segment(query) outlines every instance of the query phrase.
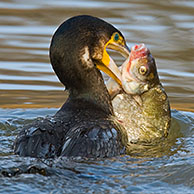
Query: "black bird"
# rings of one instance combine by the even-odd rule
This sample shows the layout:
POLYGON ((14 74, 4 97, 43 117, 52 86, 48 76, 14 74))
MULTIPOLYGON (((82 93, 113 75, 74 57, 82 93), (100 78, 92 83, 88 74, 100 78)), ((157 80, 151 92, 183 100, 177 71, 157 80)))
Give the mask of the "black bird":
POLYGON ((130 54, 122 33, 110 24, 98 18, 85 15, 73 17, 62 23, 56 31, 52 39, 50 47, 50 58, 52 66, 59 79, 64 85, 69 92, 69 96, 67 100, 60 110, 52 117, 47 117, 42 120, 37 120, 30 124, 24 127, 18 136, 15 143, 15 153, 21 156, 41 157, 70 156, 93 157, 110 157, 124 153, 127 135, 125 131, 119 124, 114 115, 110 97, 99 69, 106 73, 120 84, 120 79, 116 76, 119 70, 115 66, 115 64, 108 54, 106 50, 108 48, 118 51, 126 57, 130 54))

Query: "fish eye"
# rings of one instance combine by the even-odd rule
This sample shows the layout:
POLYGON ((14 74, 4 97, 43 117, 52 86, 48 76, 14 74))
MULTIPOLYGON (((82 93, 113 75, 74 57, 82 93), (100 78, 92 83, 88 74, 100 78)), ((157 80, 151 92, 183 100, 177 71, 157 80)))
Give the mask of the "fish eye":
POLYGON ((139 69, 139 73, 142 75, 145 75, 147 72, 147 68, 145 66, 141 66, 139 69))
POLYGON ((119 34, 117 33, 115 33, 114 37, 114 41, 118 41, 119 39, 119 34))

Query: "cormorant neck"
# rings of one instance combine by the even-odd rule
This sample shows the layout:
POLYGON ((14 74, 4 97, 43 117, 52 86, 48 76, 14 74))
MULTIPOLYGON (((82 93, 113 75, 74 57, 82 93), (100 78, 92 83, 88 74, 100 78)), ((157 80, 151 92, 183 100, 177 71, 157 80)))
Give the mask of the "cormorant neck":
MULTIPOLYGON (((66 88, 69 92, 69 100, 74 99, 82 99, 89 102, 94 104, 100 108, 108 114, 113 114, 113 110, 110 96, 106 87, 104 81, 100 72, 95 66, 90 57, 89 62, 85 63, 83 61, 83 56, 80 52, 81 49, 76 48, 72 52, 68 53, 66 47, 62 49, 58 49, 61 47, 56 47, 55 44, 52 44, 50 53, 51 59, 51 63, 56 74, 61 82, 66 88), (75 53, 74 57, 71 56, 75 53), (65 53, 65 57, 64 54, 62 54, 65 53)), ((70 47, 69 50, 73 50, 70 47)))
POLYGON ((104 81, 100 72, 100 71, 95 68, 92 68, 85 76, 83 72, 83 78, 84 78, 80 83, 80 84, 79 88, 73 88, 75 87, 68 88, 69 94, 69 100, 79 100, 80 98, 80 101, 84 100, 84 101, 94 105, 94 107, 97 107, 101 109, 107 114, 113 114, 113 109, 111 99, 107 89, 104 83, 104 81))

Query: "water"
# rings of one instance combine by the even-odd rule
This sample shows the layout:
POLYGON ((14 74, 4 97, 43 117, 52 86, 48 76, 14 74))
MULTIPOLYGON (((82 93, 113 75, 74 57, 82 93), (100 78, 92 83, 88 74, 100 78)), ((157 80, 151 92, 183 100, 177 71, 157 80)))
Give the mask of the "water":
MULTIPOLYGON (((114 0, 108 1, 86 1, 82 0, 66 1, 59 0, 53 1, 49 0, 45 1, 41 0, 28 1, 20 0, 1 0, 0 5, 0 134, 0 193, 119 193, 193 193, 194 181, 194 151, 193 147, 194 135, 194 81, 194 0, 172 0, 156 1, 136 0, 128 1, 124 0, 118 1, 114 0), (12 146, 15 138, 22 126, 36 118, 54 114, 66 99, 67 95, 52 70, 49 62, 48 51, 51 37, 58 25, 67 18, 79 14, 88 14, 103 18, 120 29, 126 38, 129 46, 144 42, 151 51, 156 60, 160 78, 170 99, 171 106, 173 110, 172 114, 173 118, 171 132, 167 140, 156 147, 150 147, 140 152, 134 149, 130 156, 122 156, 104 160, 90 161, 78 159, 70 160, 66 158, 60 158, 53 161, 46 161, 14 156, 12 146)), ((120 64, 124 59, 120 56, 112 53, 115 60, 120 64)))

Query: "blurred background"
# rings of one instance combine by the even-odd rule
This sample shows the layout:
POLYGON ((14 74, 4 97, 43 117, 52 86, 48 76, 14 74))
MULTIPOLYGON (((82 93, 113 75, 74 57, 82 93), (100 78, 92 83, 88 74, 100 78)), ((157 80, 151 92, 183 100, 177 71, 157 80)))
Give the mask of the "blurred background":
MULTIPOLYGON (((83 14, 87 14, 99 17, 111 23, 119 29, 120 29, 126 38, 129 48, 137 43, 145 43, 150 50, 156 61, 160 78, 170 99, 171 106, 176 109, 194 111, 194 0, 166 0, 162 1, 148 0, 122 0, 118 1, 114 0, 105 1, 101 0, 96 1, 92 0, 76 0, 70 1, 54 0, 35 0, 31 1, 21 0, 1 0, 0 3, 0 108, 35 108, 60 107, 64 102, 67 96, 64 90, 64 86, 59 82, 52 69, 49 60, 48 51, 51 38, 57 27, 65 20, 75 15, 83 14)), ((123 58, 119 55, 111 54, 118 64, 122 64, 123 58)))

